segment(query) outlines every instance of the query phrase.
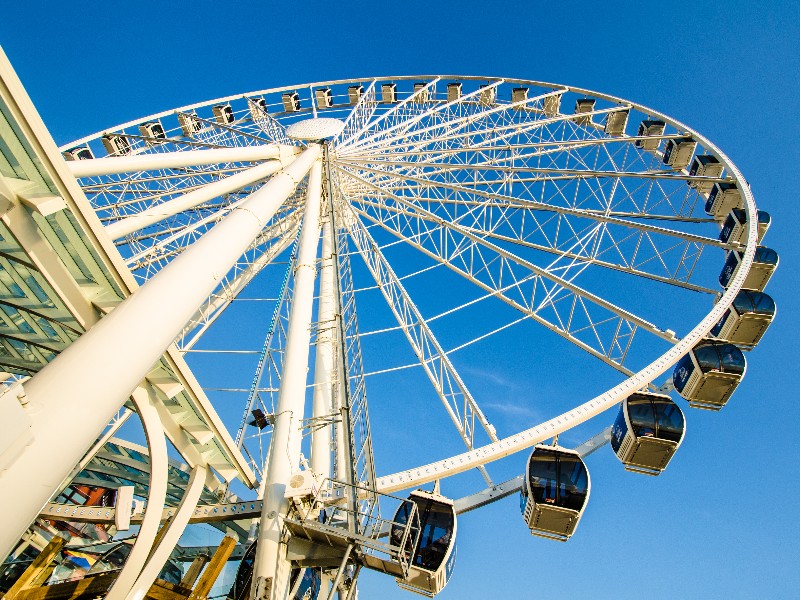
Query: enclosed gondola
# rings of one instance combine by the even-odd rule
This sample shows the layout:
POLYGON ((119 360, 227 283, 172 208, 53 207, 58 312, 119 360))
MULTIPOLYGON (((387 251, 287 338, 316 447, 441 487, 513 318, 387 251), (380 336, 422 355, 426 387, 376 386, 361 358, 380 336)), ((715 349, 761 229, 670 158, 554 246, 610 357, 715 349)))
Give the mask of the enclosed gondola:
POLYGON ((733 344, 707 339, 696 346, 676 364, 673 374, 673 383, 676 390, 681 396, 688 400, 691 407, 713 410, 720 410, 726 403, 744 376, 746 369, 746 360, 741 350, 733 344))
POLYGON ((765 293, 747 290, 740 290, 730 307, 710 332, 711 336, 740 346, 753 347, 758 343, 776 315, 776 307, 772 298, 765 293))
POLYGON ((743 201, 741 193, 735 183, 723 182, 719 183, 714 183, 709 192, 705 206, 705 212, 709 215, 721 220, 725 218, 733 208, 743 208, 743 201))
MULTIPOLYGON (((778 265, 779 258, 775 250, 762 246, 757 246, 752 263, 741 289, 763 291, 778 265)), ((720 284, 726 289, 737 273, 743 258, 743 253, 738 251, 732 251, 728 253, 724 266, 719 277, 720 284)))
POLYGON ((680 408, 666 395, 641 392, 636 392, 624 400, 612 429, 610 442, 612 448, 627 470, 650 475, 659 475, 667 466, 683 439, 685 431, 685 420, 680 408))
POLYGON ((416 505, 417 510, 412 512, 410 502, 403 502, 395 515, 392 530, 393 543, 399 544, 410 515, 414 514, 419 520, 420 533, 416 547, 410 549, 411 558, 408 577, 404 579, 396 578, 399 587, 432 597, 444 589, 453 571, 456 557, 456 544, 457 522, 453 501, 434 492, 414 490, 407 499, 416 505))
MULTIPOLYGON (((295 568, 291 570, 290 581, 291 600, 314 600, 318 597, 321 586, 321 580, 319 570, 310 568, 295 568)), ((227 600, 249 600, 252 580, 253 567, 258 541, 254 541, 246 550, 241 560, 233 583, 227 595, 227 600)))
MULTIPOLYGON (((719 240, 725 243, 738 244, 746 244, 748 236, 747 217, 746 212, 742 209, 733 209, 726 218, 724 222, 719 236, 719 240)), ((758 230, 758 237, 757 242, 760 243, 767 231, 771 223, 771 216, 765 211, 757 210, 758 230)))
POLYGON ((536 445, 529 458, 526 473, 521 491, 520 507, 531 534, 565 542, 573 534, 584 511, 590 492, 590 479, 588 471, 578 452, 556 446, 536 445))

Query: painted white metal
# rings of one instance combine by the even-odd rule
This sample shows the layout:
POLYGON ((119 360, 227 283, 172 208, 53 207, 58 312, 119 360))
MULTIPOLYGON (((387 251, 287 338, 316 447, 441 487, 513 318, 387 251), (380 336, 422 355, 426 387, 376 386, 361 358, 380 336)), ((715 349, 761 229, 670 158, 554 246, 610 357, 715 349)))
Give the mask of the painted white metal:
POLYGON ((34 440, 0 477, 0 485, 17 491, 0 498, 0 512, 6 515, 8 524, 0 533, 0 555, 5 556, 67 476, 108 422, 109 415, 120 406, 170 345, 186 323, 285 200, 295 189, 319 155, 319 147, 312 146, 282 172, 274 177, 220 223, 107 315, 25 384, 24 390, 29 400, 26 409, 31 416, 34 440), (29 476, 33 472, 39 473, 39 485, 30 485, 29 476), (55 439, 62 440, 56 452, 50 447, 55 439))
POLYGON ((230 176, 196 189, 181 196, 155 206, 133 216, 127 217, 106 226, 106 230, 111 240, 116 240, 150 225, 157 223, 167 218, 211 200, 219 196, 230 193, 272 175, 291 163, 294 156, 285 159, 277 160, 271 160, 230 176))
MULTIPOLYGON (((541 424, 472 451, 405 471, 392 474, 379 478, 377 484, 380 493, 390 493, 447 477, 516 453, 570 429, 615 406, 624 398, 641 389, 671 368, 675 363, 705 337, 729 307, 741 288, 749 272, 755 252, 758 226, 756 205, 748 185, 742 188, 748 221, 748 244, 745 250, 740 269, 723 295, 707 316, 689 333, 665 353, 645 367, 615 387, 579 406, 541 424)), ((741 174, 731 161, 708 141, 695 134, 696 138, 707 148, 714 148, 737 181, 744 181, 741 174)))
POLYGON ((331 219, 327 218, 322 229, 321 263, 317 323, 317 335, 315 369, 312 415, 315 421, 311 437, 311 468, 314 473, 327 477, 331 477, 331 424, 320 425, 324 419, 330 419, 333 413, 334 359, 334 346, 338 327, 336 311, 338 294, 338 289, 333 261, 336 259, 334 251, 331 219))
POLYGON ((196 509, 198 501, 203 490, 207 472, 207 468, 201 465, 196 465, 192 470, 183 496, 172 520, 164 525, 168 529, 161 539, 157 547, 153 549, 144 567, 127 595, 125 600, 142 600, 169 558, 191 517, 196 509))
POLYGON ((168 481, 168 460, 166 440, 156 406, 157 400, 153 392, 140 386, 131 395, 142 423, 147 439, 150 467, 147 503, 143 520, 133 546, 123 568, 106 596, 106 600, 121 600, 125 598, 134 585, 149 556, 153 543, 158 532, 163 507, 165 503, 168 481))
POLYGON ((270 144, 216 149, 164 152, 127 156, 118 156, 66 162, 67 167, 76 178, 125 173, 158 169, 177 168, 223 163, 242 162, 259 162, 270 159, 287 160, 300 153, 301 148, 292 146, 270 144))
MULTIPOLYGON (((258 545, 254 562, 251 597, 255 600, 285 600, 289 592, 290 565, 286 558, 286 545, 280 543, 282 532, 282 518, 287 514, 288 502, 284 497, 287 481, 299 469, 301 436, 301 424, 303 419, 310 343, 310 331, 313 307, 316 260, 320 234, 320 211, 322 184, 322 160, 315 160, 309 176, 308 191, 294 276, 294 291, 287 335, 281 385, 270 446, 268 463, 265 467, 266 478, 258 545)), ((306 152, 319 151, 320 147, 315 145, 306 152)))

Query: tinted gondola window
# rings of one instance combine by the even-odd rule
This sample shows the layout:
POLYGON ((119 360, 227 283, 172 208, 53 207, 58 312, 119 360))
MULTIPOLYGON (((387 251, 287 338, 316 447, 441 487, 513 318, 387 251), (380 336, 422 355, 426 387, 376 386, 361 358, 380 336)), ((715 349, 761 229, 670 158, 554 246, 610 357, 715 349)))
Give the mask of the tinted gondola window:
POLYGON ((722 367, 725 372, 739 374, 744 373, 746 363, 742 353, 737 346, 730 344, 725 344, 718 348, 722 367))
POLYGON ((657 426, 657 438, 678 442, 682 439, 685 426, 684 417, 678 406, 672 400, 653 398, 652 404, 657 426))
POLYGON ((420 513, 421 534, 418 548, 413 561, 415 565, 428 570, 436 571, 443 562, 450 544, 454 525, 454 516, 452 507, 432 500, 418 499, 417 502, 420 513))
POLYGON ((710 344, 696 347, 693 351, 698 364, 704 373, 715 370, 720 370, 721 364, 720 356, 716 346, 710 344))
POLYGON ((628 400, 628 411, 634 434, 637 438, 648 437, 657 437, 657 426, 653 406, 649 398, 633 398, 628 400))
POLYGON ((584 504, 588 487, 588 478, 584 464, 578 456, 568 455, 538 448, 530 459, 529 473, 530 483, 535 502, 553 505, 574 510, 581 510, 584 504))

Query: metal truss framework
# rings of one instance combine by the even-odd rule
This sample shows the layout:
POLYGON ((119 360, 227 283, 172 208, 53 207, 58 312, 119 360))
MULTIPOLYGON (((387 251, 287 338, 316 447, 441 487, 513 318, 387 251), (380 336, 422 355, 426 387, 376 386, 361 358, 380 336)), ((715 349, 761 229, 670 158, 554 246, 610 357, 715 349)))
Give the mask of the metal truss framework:
MULTIPOLYGON (((44 179, 34 169, 1 178, 0 195, 7 203, 0 227, 0 362, 8 372, 38 380, 37 375, 139 287, 150 290, 191 259, 195 249, 283 185, 281 202, 257 215, 257 228, 231 263, 213 273, 214 284, 178 327, 175 342, 134 392, 144 420, 160 419, 169 438, 199 474, 209 465, 227 480, 238 474, 254 485, 246 461, 267 488, 264 503, 241 509, 250 517, 261 513, 262 531, 275 519, 276 498, 267 498, 275 477, 269 440, 287 440, 288 472, 300 469, 301 436, 318 430, 330 431, 331 472, 360 493, 349 499, 352 514, 381 517, 377 496, 478 468, 491 486, 485 465, 572 428, 649 385, 703 338, 728 308, 747 275, 755 251, 757 219, 750 217, 745 245, 718 241, 719 216, 703 211, 713 185, 736 184, 747 216, 757 214, 751 192, 733 164, 703 136, 647 107, 577 88, 507 79, 427 76, 330 82, 256 92, 177 109, 117 127, 62 148, 81 189, 62 163, 44 179), (455 280, 541 326, 587 357, 586 366, 615 369, 619 383, 603 394, 529 429, 499 438, 435 332, 429 306, 402 282, 441 265, 455 280), (356 307, 358 270, 362 265, 373 280, 468 451, 381 478, 376 474, 364 366, 373 357, 363 354, 356 307), (181 355, 213 337, 247 290, 264 289, 262 283, 288 255, 288 264, 248 392, 235 444, 224 434, 181 355), (332 407, 307 419, 295 414, 303 399, 286 400, 286 355, 314 295, 313 273, 324 265, 312 248, 324 226, 308 222, 311 202, 320 203, 314 219, 329 220, 335 255, 335 322, 310 319, 311 344, 332 344, 335 363, 322 381, 334 391, 332 407), (341 119, 344 129, 322 149, 292 139, 286 128, 313 115, 341 119), (717 303, 692 321, 676 322, 663 312, 645 311, 629 290, 648 296, 717 303), (742 266, 720 295, 714 281, 723 251, 742 251, 742 266), (721 167, 709 176, 689 169, 692 156, 711 157, 721 167), (391 256, 414 251, 414 264, 395 263, 391 256), (289 247, 303 235, 302 261, 289 247), (286 421, 301 423, 295 432, 280 431, 286 421), (356 254, 364 265, 350 264, 356 254)), ((168 534, 174 538, 189 520, 215 520, 192 505, 207 492, 186 483, 178 511, 185 523, 168 534)), ((260 594, 287 584, 279 567, 254 583, 260 594)), ((472 508, 514 487, 507 481, 462 502, 472 508)), ((463 292, 442 314, 455 314, 479 300, 463 292)), ((310 391, 316 386, 294 365, 290 380, 310 391)), ((91 478, 109 457, 95 447, 91 478)), ((482 341, 509 325, 473 332, 482 341)), ((353 539, 366 534, 366 525, 350 524, 353 539)), ((69 510, 55 503, 45 511, 48 516, 69 510)), ((53 162, 52 149, 39 152, 53 162)))

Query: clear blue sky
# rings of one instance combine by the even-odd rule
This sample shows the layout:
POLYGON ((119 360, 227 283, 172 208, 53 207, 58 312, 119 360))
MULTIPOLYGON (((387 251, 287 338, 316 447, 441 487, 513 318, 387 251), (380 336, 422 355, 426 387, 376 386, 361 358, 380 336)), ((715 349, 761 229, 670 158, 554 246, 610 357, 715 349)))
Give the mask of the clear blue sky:
MULTIPOLYGON (((790 540, 798 538, 797 382, 798 278, 796 239, 798 186, 798 75, 800 68, 800 4, 793 2, 572 2, 562 10, 552 2, 463 2, 260 2, 14 3, 3 7, 0 41, 57 142, 64 143, 112 125, 180 105, 250 90, 326 79, 412 73, 485 74, 565 83, 614 94, 659 109, 709 137, 736 163, 751 184, 758 205, 774 216, 766 242, 781 254, 781 267, 767 289, 778 303, 778 319, 750 360, 747 376, 729 405, 719 415, 687 410, 688 437, 669 469, 659 479, 626 474, 607 448, 588 459, 593 481, 592 499, 576 536, 565 545, 530 537, 520 518, 514 498, 462 518, 456 574, 441 598, 531 597, 602 598, 710 598, 799 597, 798 552, 790 540)), ((360 598, 408 598, 388 578, 364 577, 360 598)), ((500 426, 513 427, 515 416, 500 426)))

